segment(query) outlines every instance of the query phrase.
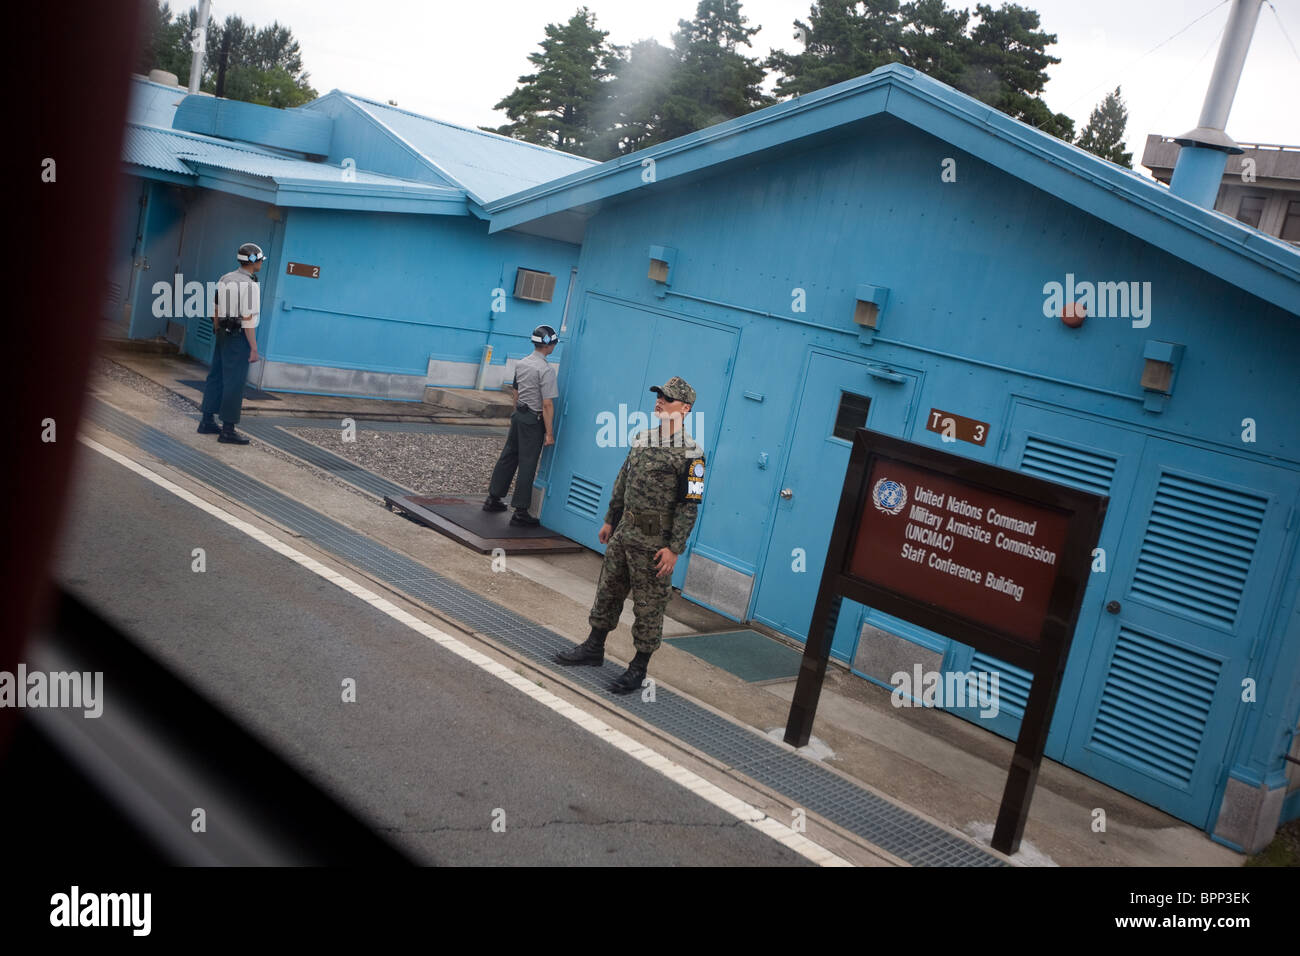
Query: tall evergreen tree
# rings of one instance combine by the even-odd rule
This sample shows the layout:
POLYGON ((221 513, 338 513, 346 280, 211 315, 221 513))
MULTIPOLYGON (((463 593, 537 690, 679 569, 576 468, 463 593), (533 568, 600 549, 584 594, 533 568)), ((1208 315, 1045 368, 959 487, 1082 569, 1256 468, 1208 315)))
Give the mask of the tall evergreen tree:
POLYGON ((841 0, 824 0, 813 3, 808 22, 794 21, 795 38, 801 42, 803 49, 795 54, 773 49, 768 61, 769 67, 781 73, 776 84, 776 92, 782 96, 802 95, 871 72, 878 67, 901 59, 902 24, 899 19, 900 5, 898 0, 868 0, 858 3, 841 0))
POLYGON ((1118 86, 1113 92, 1107 94, 1100 104, 1092 111, 1089 121, 1076 141, 1076 145, 1116 164, 1132 168, 1132 153, 1124 151, 1124 138, 1128 117, 1128 113, 1121 94, 1121 90, 1118 86))
POLYGON ((968 71, 961 89, 1005 113, 1068 141, 1073 138, 1073 120, 1065 114, 1052 112, 1040 96, 1048 79, 1045 67, 1062 61, 1045 52, 1046 46, 1056 43, 1056 35, 1038 31, 1040 19, 1036 11, 1009 2, 997 9, 985 4, 977 4, 976 11, 979 21, 971 32, 972 43, 968 71))
POLYGON ((748 27, 739 0, 699 0, 693 20, 680 20, 673 41, 678 62, 662 110, 658 141, 675 138, 758 109, 774 101, 760 89, 766 73, 760 61, 738 52, 738 46, 751 46, 750 39, 761 29, 748 27))
POLYGON ((918 0, 902 7, 899 12, 903 25, 899 42, 900 62, 912 67, 935 79, 960 89, 968 66, 973 42, 968 34, 970 11, 949 9, 944 0, 918 0))
POLYGON ((902 5, 896 0, 822 0, 813 4, 808 22, 795 21, 796 36, 804 40, 802 52, 773 51, 767 63, 784 74, 776 84, 781 95, 800 95, 864 74, 893 61, 911 66, 1015 117, 1068 140, 1073 134, 1073 122, 1067 115, 1052 113, 1040 96, 1047 80, 1046 67, 1060 60, 1044 52, 1057 36, 1040 31, 1037 12, 1008 2, 998 8, 978 3, 973 24, 970 11, 950 9, 944 0, 916 0, 902 5))
POLYGON ((597 127, 602 130, 599 149, 594 155, 601 160, 631 152, 660 141, 664 138, 662 112, 673 82, 673 75, 678 62, 673 50, 652 39, 632 43, 625 57, 620 57, 613 66, 614 75, 607 88, 608 97, 604 107, 598 112, 597 127))
POLYGON ((594 14, 583 6, 564 24, 547 24, 540 52, 531 53, 527 59, 538 68, 535 73, 519 77, 517 88, 493 107, 505 111, 512 122, 497 128, 497 132, 530 142, 584 155, 592 155, 600 149, 601 133, 595 126, 595 118, 606 98, 605 86, 621 50, 606 43, 607 32, 597 29, 594 14))

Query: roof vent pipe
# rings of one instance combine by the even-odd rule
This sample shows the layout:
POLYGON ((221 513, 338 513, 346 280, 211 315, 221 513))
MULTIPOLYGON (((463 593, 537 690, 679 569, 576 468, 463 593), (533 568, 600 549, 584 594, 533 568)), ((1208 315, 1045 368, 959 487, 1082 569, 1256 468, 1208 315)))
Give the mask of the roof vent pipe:
POLYGON ((198 93, 203 73, 207 36, 207 28, 210 12, 210 0, 200 0, 194 35, 191 39, 192 59, 188 90, 190 94, 198 93))
POLYGON ((1243 153, 1242 149, 1224 132, 1263 0, 1234 0, 1225 29, 1197 128, 1174 139, 1181 147, 1171 182, 1172 193, 1211 210, 1217 197, 1228 155, 1243 153))

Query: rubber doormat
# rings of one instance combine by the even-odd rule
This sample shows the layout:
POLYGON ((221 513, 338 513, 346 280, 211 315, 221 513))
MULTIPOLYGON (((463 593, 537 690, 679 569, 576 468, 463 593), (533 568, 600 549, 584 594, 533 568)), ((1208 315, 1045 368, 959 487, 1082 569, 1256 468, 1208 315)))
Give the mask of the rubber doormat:
POLYGON ((747 629, 736 631, 664 639, 669 643, 751 683, 788 679, 797 676, 803 653, 755 631, 747 629))
MULTIPOLYGON (((280 401, 279 397, 271 393, 259 389, 251 385, 246 383, 245 388, 245 397, 254 399, 260 401, 280 401)), ((179 383, 203 392, 206 384, 204 380, 196 380, 179 380, 179 383)))

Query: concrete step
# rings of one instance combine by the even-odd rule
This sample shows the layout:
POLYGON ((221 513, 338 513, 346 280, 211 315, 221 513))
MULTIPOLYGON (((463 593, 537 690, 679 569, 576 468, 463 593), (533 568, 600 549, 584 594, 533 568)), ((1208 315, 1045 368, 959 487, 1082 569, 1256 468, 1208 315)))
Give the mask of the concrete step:
POLYGON ((508 418, 514 412, 513 400, 505 393, 498 390, 486 390, 426 386, 423 398, 424 403, 451 410, 480 416, 486 418, 508 418))

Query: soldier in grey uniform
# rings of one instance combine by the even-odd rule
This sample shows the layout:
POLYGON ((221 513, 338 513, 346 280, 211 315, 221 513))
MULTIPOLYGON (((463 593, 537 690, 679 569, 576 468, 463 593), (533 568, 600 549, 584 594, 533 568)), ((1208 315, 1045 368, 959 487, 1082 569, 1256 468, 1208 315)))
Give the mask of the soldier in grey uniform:
POLYGON ((205 385, 201 408, 202 419, 196 431, 201 434, 219 434, 218 442, 244 445, 250 440, 236 432, 234 426, 240 420, 244 388, 250 365, 259 360, 255 329, 259 323, 260 307, 260 291, 255 278, 265 260, 262 250, 254 242, 240 245, 236 258, 241 263, 238 268, 222 276, 217 285, 213 324, 215 341, 211 366, 205 385), (219 410, 222 424, 219 429, 213 417, 219 410))
POLYGON ((543 325, 535 329, 531 337, 535 351, 516 364, 513 388, 516 407, 512 415, 508 437, 491 476, 488 496, 483 506, 483 511, 496 512, 505 511, 507 506, 502 499, 514 478, 515 488, 511 503, 515 509, 510 524, 536 527, 540 521, 529 513, 533 483, 542 449, 554 443, 552 428, 554 411, 553 403, 558 394, 555 368, 546 361, 558 344, 558 336, 553 328, 543 325))
POLYGON ((632 631, 636 655, 623 675, 610 688, 616 693, 630 693, 643 685, 650 657, 661 644, 664 609, 671 595, 673 571, 696 521, 704 484, 705 464, 703 449, 685 429, 683 420, 697 398, 694 389, 680 377, 673 377, 664 385, 651 388, 658 396, 654 409, 660 427, 638 432, 616 479, 605 520, 597 537, 607 545, 595 600, 589 618, 591 630, 586 642, 556 656, 562 664, 601 666, 607 634, 616 627, 629 590, 633 595, 635 620, 632 631))

